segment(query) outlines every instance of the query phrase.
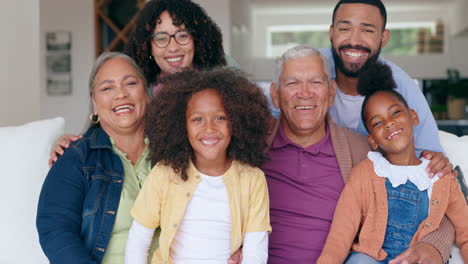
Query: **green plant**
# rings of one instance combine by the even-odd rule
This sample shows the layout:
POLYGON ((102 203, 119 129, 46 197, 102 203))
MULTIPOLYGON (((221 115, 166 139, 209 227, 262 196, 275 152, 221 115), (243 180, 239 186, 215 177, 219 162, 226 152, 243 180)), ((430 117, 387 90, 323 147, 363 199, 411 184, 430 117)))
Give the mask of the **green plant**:
POLYGON ((425 80, 424 82, 424 86, 428 89, 429 95, 430 93, 431 103, 434 105, 446 105, 448 86, 448 82, 445 78, 444 80, 425 80))
POLYGON ((455 69, 447 69, 448 78, 447 81, 447 95, 450 96, 457 98, 468 98, 468 80, 466 79, 462 79, 461 80, 459 71, 455 69))
POLYGON ((430 107, 431 111, 434 113, 442 113, 447 112, 447 108, 446 104, 432 104, 430 107))

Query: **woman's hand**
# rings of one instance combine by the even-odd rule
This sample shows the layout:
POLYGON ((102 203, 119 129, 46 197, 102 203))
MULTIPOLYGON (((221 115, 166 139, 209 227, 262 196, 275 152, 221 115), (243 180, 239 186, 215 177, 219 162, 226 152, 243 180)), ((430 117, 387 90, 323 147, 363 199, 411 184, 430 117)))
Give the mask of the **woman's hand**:
POLYGON ((51 167, 57 160, 59 155, 63 155, 64 151, 64 149, 68 148, 70 144, 71 143, 83 137, 82 136, 82 135, 77 136, 69 134, 64 134, 66 135, 61 136, 55 143, 51 150, 50 155, 48 162, 49 167, 51 167))

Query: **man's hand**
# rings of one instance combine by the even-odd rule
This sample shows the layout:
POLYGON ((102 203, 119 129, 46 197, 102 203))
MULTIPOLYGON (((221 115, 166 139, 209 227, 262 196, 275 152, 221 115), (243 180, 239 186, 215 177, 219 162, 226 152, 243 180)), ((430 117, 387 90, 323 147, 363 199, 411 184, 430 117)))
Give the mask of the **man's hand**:
POLYGON ((441 256, 437 249, 427 243, 422 242, 414 245, 389 262, 389 264, 411 264, 415 263, 424 264, 444 264, 441 256))
POLYGON ((242 260, 242 247, 239 249, 234 253, 231 256, 228 260, 228 264, 241 264, 242 260))
POLYGON ((64 134, 66 135, 61 136, 55 143, 51 150, 50 155, 48 162, 49 167, 51 167, 57 160, 59 155, 63 155, 65 149, 69 147, 70 143, 82 138, 82 136, 77 136, 69 134, 64 134))
POLYGON ((445 157, 443 153, 439 152, 433 152, 425 150, 421 153, 421 157, 423 157, 429 160, 430 160, 430 162, 425 170, 429 173, 429 177, 432 178, 435 176, 441 177, 447 175, 452 175, 452 177, 456 178, 458 174, 459 173, 453 170, 453 166, 450 162, 447 157, 445 157))

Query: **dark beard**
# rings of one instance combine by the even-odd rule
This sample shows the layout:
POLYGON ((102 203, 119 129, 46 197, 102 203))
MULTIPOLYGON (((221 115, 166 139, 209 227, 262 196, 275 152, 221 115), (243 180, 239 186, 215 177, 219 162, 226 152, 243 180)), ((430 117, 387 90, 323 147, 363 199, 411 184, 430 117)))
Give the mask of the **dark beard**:
MULTIPOLYGON (((335 49, 332 43, 332 54, 335 64, 339 71, 343 73, 346 76, 352 78, 358 78, 363 69, 369 64, 373 63, 377 61, 381 50, 381 43, 376 53, 368 58, 368 59, 359 69, 357 66, 352 69, 347 69, 345 66, 343 61, 335 49)), ((369 52, 371 50, 365 47, 359 46, 344 45, 344 46, 339 47, 340 50, 345 48, 363 50, 369 52)))

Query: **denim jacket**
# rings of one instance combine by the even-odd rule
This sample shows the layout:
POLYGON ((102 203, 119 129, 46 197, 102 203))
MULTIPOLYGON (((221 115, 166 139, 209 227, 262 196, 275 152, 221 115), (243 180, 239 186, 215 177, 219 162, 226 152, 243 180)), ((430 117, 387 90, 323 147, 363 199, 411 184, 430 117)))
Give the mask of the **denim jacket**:
POLYGON ((83 263, 96 264, 101 263, 110 239, 120 199, 124 177, 124 170, 120 159, 113 151, 109 137, 101 127, 97 125, 90 128, 81 139, 71 144, 50 170, 43 184, 39 200, 36 223, 42 248, 51 263, 83 263))

